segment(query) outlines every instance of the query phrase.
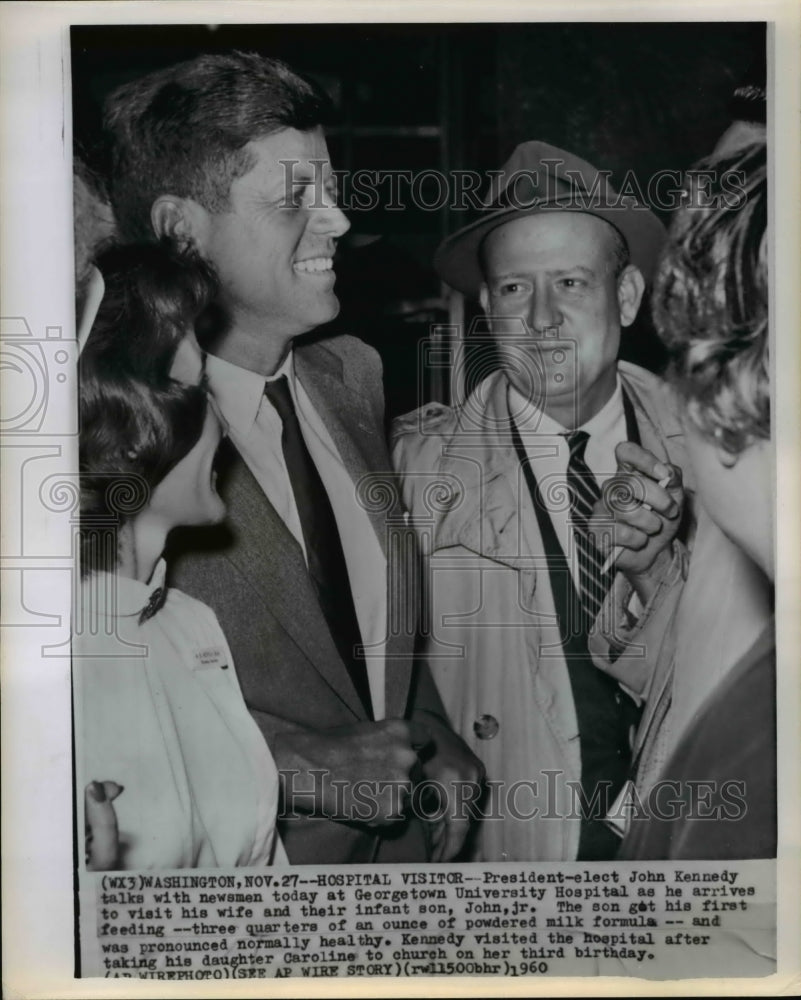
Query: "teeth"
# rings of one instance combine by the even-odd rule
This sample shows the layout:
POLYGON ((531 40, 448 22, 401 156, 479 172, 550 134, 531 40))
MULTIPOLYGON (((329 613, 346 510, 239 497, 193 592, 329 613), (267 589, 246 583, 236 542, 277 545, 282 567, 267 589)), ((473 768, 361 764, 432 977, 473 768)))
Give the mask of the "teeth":
POLYGON ((333 259, 329 257, 322 257, 307 259, 295 262, 294 267, 296 270, 304 272, 321 272, 330 270, 333 266, 333 259))

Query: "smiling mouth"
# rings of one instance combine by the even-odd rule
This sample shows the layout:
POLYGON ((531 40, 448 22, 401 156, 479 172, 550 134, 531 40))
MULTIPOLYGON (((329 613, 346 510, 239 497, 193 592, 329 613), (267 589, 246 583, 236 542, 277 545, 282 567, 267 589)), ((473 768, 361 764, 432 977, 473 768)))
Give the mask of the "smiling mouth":
POLYGON ((331 271, 333 267, 333 257, 316 257, 314 258, 309 258, 295 262, 293 266, 295 270, 304 273, 323 273, 331 271))

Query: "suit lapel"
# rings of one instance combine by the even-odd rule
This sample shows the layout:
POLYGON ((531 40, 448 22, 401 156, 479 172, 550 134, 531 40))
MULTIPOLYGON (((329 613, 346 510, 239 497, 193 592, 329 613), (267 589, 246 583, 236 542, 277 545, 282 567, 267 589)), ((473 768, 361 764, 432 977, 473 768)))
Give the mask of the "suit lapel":
POLYGON ((379 540, 387 561, 387 630, 385 692, 387 718, 405 715, 412 667, 412 655, 416 629, 417 608, 407 608, 403 602, 415 602, 415 588, 405 586, 415 563, 416 537, 412 528, 405 524, 397 479, 392 473, 383 424, 383 413, 377 413, 370 403, 377 397, 376 388, 367 387, 344 367, 341 358, 323 341, 298 348, 295 353, 295 372, 325 425, 355 486, 355 502, 361 503, 379 540))
POLYGON ((241 538, 241 543, 232 546, 227 555, 244 577, 263 595, 270 610, 339 698, 360 718, 364 718, 364 710, 332 639, 309 578, 302 550, 259 486, 243 459, 237 454, 229 471, 227 494, 234 529, 241 538), (281 567, 280 573, 275 572, 276 565, 281 567))
MULTIPOLYGON (((315 343, 295 351, 295 370, 298 377, 331 436, 344 465, 356 485, 359 497, 366 497, 372 484, 380 479, 387 481, 390 477, 386 474, 391 467, 383 427, 371 410, 365 397, 364 387, 357 380, 350 380, 340 358, 323 343, 315 343)), ((382 505, 363 503, 385 553, 387 545, 385 534, 386 512, 382 505)))

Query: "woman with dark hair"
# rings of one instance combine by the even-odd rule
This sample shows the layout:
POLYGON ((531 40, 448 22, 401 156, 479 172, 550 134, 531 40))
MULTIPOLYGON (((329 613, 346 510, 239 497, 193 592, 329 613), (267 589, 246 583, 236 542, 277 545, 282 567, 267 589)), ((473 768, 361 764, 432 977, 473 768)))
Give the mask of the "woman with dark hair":
MULTIPOLYGON (((768 346, 767 179, 765 143, 759 142, 737 149, 727 147, 698 166, 712 179, 702 204, 689 204, 677 214, 656 280, 653 303, 656 326, 671 353, 670 379, 683 404, 687 448, 703 509, 724 534, 741 549, 769 581, 773 582, 773 456, 770 435, 770 399, 768 346), (739 181, 735 195, 731 181, 739 181)), ((714 859, 776 857, 776 765, 774 624, 771 620, 694 716, 649 797, 647 820, 634 817, 622 850, 625 858, 714 859), (707 789, 698 801, 699 782, 707 789)), ((697 626, 710 627, 705 618, 697 626)))
POLYGON ((159 245, 112 248, 98 260, 106 290, 80 359, 81 587, 73 639, 77 786, 87 788, 88 869, 133 869, 265 865, 285 856, 275 834, 278 776, 270 752, 244 703, 228 647, 212 609, 165 585, 164 545, 172 527, 220 522, 226 510, 215 488, 214 460, 221 437, 221 424, 202 383, 202 360, 194 338, 193 323, 215 295, 215 279, 201 260, 159 245))

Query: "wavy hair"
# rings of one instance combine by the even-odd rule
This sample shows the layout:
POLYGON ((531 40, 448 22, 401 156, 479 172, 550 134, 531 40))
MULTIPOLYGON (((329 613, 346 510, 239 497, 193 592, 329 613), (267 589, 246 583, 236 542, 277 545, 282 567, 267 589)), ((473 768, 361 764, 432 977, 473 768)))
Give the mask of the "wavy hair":
POLYGON ((652 307, 656 328, 671 353, 668 377, 688 406, 689 415, 701 432, 715 438, 727 451, 738 453, 753 440, 770 438, 770 396, 768 340, 768 253, 766 236, 768 211, 766 145, 761 141, 725 155, 707 158, 693 169, 706 171, 711 181, 700 204, 697 198, 680 209, 672 224, 655 281, 652 307))
POLYGON ((105 101, 104 125, 110 156, 111 199, 117 223, 126 240, 153 240, 150 213, 155 199, 166 194, 192 198, 211 212, 226 208, 232 182, 250 170, 256 161, 247 146, 250 142, 291 127, 304 132, 329 122, 332 106, 326 94, 315 84, 299 76, 281 62, 252 52, 209 54, 152 73, 116 89, 105 101))
POLYGON ((207 402, 204 386, 179 384, 169 374, 178 346, 216 294, 216 281, 210 267, 191 251, 180 252, 164 244, 112 247, 96 261, 105 281, 105 294, 80 359, 79 380, 82 574, 115 567, 118 552, 108 552, 97 539, 113 525, 118 528, 146 506, 151 492, 194 446, 202 434, 207 402))

